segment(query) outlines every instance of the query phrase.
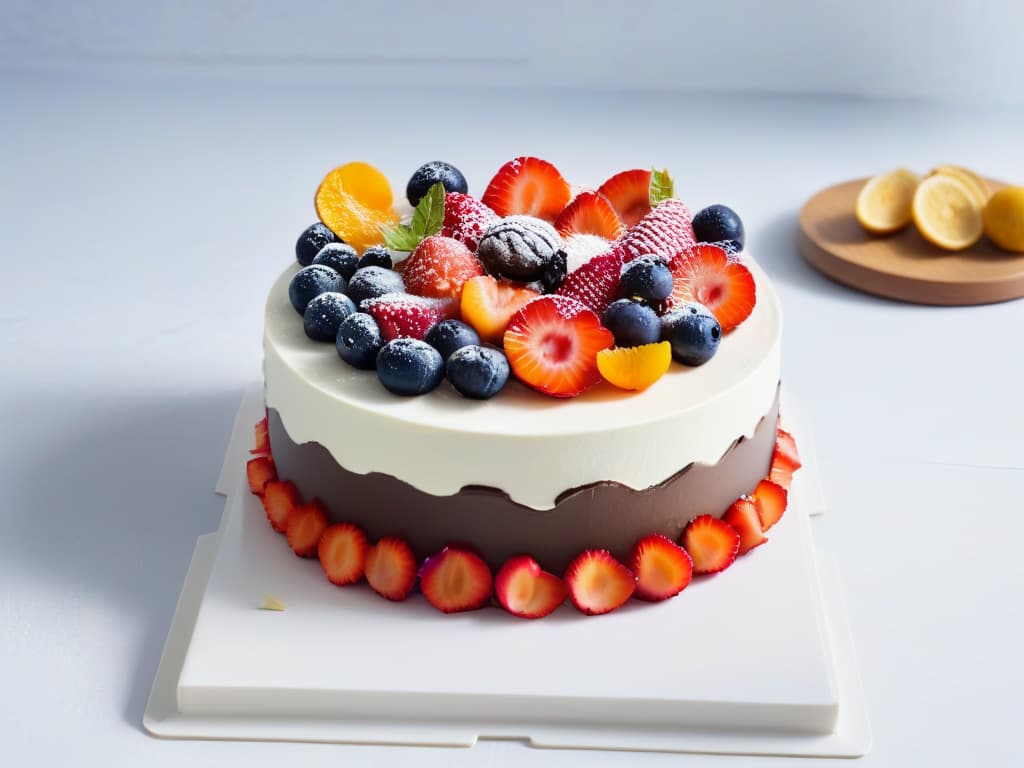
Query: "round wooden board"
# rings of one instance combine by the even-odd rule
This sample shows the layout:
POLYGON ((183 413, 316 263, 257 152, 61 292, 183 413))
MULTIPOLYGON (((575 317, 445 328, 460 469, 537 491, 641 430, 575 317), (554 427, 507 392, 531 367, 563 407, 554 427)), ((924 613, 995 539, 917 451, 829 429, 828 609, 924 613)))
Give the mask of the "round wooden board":
MULTIPOLYGON (((912 225, 892 236, 875 236, 867 233, 856 220, 854 213, 855 200, 866 178, 846 182, 821 191, 806 203, 800 215, 800 249, 805 260, 828 277, 861 291, 907 302, 934 305, 971 305, 993 303, 1024 297, 1024 254, 1012 254, 999 250, 986 237, 967 251, 955 253, 945 251, 927 242, 912 225)), ((989 180, 993 191, 1005 185, 989 180)))

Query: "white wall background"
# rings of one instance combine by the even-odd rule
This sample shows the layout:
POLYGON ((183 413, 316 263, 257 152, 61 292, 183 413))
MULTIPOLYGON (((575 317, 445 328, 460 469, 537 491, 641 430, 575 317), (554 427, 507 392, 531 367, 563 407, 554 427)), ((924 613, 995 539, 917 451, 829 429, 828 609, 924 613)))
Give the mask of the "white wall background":
POLYGON ((0 0, 0 70, 92 70, 130 75, 186 70, 200 75, 323 78, 382 82, 664 89, 692 91, 819 93, 975 103, 1024 103, 1024 0, 707 0, 680 2, 661 0, 507 0, 499 3, 401 0, 352 2, 221 0, 93 0, 0 0))

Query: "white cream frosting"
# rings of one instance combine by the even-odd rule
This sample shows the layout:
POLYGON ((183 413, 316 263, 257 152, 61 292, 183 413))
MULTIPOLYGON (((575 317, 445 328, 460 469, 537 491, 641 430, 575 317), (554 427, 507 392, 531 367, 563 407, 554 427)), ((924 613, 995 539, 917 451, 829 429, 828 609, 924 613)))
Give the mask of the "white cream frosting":
POLYGON ((673 364, 665 376, 641 394, 625 392, 603 382, 575 398, 563 400, 546 397, 512 379, 500 394, 487 402, 464 399, 446 382, 428 395, 405 398, 388 393, 372 371, 357 370, 340 360, 332 344, 314 342, 305 336, 302 321, 289 302, 287 289, 297 264, 286 270, 274 284, 267 301, 264 334, 266 405, 277 410, 290 437, 297 443, 314 442, 323 445, 340 465, 355 473, 385 472, 433 495, 452 495, 468 484, 501 488, 513 501, 537 509, 550 509, 563 491, 599 481, 613 481, 638 490, 658 484, 691 463, 716 463, 740 436, 750 437, 773 404, 780 378, 781 310, 775 293, 762 269, 748 258, 744 260, 756 279, 757 302, 751 317, 723 339, 714 358, 698 369, 673 364))

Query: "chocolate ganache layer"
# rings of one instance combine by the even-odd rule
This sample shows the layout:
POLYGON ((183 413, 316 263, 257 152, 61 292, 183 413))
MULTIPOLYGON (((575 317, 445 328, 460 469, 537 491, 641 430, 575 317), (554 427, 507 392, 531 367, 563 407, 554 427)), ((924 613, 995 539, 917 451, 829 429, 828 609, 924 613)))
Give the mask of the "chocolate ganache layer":
POLYGON ((614 482, 600 482, 562 492, 552 509, 538 510, 513 502, 501 489, 468 485, 452 496, 431 495, 385 473, 356 474, 344 468, 318 443, 297 444, 291 440, 276 409, 268 410, 270 441, 279 476, 294 482, 304 500, 318 498, 326 505, 331 522, 350 521, 360 525, 372 541, 384 536, 399 536, 408 541, 418 558, 423 559, 448 544, 462 542, 472 545, 494 570, 512 555, 530 553, 543 568, 560 575, 575 556, 588 548, 607 549, 624 560, 639 537, 659 532, 676 541, 689 521, 702 514, 720 515, 740 496, 751 492, 768 473, 775 445, 779 406, 778 394, 770 410, 759 423, 751 439, 739 438, 716 464, 690 464, 657 485, 639 491, 614 482))

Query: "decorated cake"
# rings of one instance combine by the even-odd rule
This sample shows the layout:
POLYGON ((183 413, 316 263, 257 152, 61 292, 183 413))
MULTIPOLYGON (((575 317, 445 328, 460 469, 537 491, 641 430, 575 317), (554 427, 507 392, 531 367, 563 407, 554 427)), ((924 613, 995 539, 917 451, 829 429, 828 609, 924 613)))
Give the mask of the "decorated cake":
POLYGON ((781 312, 765 273, 747 256, 741 217, 722 204, 691 214, 666 171, 636 169, 617 173, 595 188, 572 188, 555 166, 535 157, 519 157, 501 166, 479 197, 471 195, 465 175, 449 163, 430 162, 413 172, 399 206, 386 177, 368 163, 348 163, 329 172, 315 193, 318 220, 298 237, 295 259, 268 292, 264 330, 266 417, 258 426, 247 477, 271 524, 301 557, 318 558, 328 579, 341 587, 363 582, 384 597, 400 602, 416 591, 444 613, 497 605, 517 616, 538 619, 569 601, 586 614, 608 613, 632 598, 658 602, 680 594, 694 577, 718 573, 761 544, 786 508, 789 481, 800 463, 792 437, 779 428, 781 312))

